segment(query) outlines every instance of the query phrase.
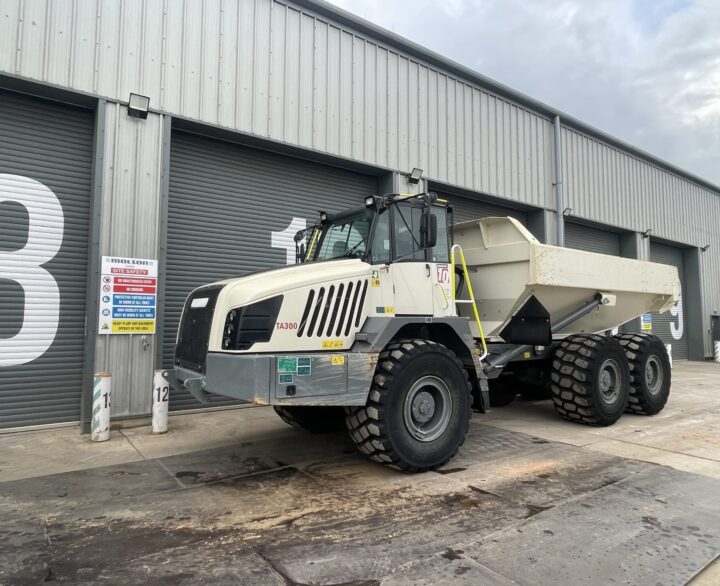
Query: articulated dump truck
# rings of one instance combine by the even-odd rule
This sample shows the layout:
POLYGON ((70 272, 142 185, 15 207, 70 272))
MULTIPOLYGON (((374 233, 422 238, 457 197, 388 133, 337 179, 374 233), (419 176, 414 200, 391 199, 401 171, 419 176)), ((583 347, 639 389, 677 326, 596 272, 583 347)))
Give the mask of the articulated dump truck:
POLYGON ((359 450, 373 460, 404 471, 417 472, 438 468, 454 456, 464 441, 472 414, 505 404, 518 396, 551 399, 559 415, 573 422, 601 426, 613 425, 625 411, 650 416, 664 409, 672 383, 669 359, 663 343, 651 334, 617 333, 617 328, 645 313, 667 311, 678 298, 681 284, 675 267, 540 244, 524 226, 510 217, 485 218, 453 225, 452 207, 432 193, 409 196, 396 194, 366 197, 363 207, 335 214, 321 212, 319 222, 295 236, 297 264, 205 285, 189 293, 179 327, 171 385, 190 391, 200 402, 215 394, 256 405, 271 405, 285 422, 313 433, 346 428, 359 450))

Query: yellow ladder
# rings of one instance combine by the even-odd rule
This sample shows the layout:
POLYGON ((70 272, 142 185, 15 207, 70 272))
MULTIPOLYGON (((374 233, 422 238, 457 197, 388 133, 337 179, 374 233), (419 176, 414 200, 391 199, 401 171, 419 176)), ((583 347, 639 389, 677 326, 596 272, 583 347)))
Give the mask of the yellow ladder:
POLYGON ((451 247, 451 253, 450 257, 451 267, 450 275, 451 279, 451 295, 454 311, 458 315, 457 304, 471 304, 474 316, 480 336, 483 353, 480 357, 480 361, 486 357, 488 352, 483 330, 472 287, 468 272, 463 250, 459 244, 456 244, 451 247), (463 273, 468 290, 469 299, 457 299, 455 281, 456 249, 459 255, 462 265, 463 273))

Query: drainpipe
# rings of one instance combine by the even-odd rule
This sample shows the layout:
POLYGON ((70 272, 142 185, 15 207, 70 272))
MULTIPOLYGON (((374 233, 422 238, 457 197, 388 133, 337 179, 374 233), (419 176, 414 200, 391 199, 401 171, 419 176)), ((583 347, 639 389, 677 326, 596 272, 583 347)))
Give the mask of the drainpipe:
POLYGON ((554 140, 555 162, 555 177, 556 199, 557 233, 557 246, 564 246, 565 242, 564 211, 566 209, 563 190, 562 177, 561 133, 561 127, 560 118, 557 114, 554 119, 554 140))

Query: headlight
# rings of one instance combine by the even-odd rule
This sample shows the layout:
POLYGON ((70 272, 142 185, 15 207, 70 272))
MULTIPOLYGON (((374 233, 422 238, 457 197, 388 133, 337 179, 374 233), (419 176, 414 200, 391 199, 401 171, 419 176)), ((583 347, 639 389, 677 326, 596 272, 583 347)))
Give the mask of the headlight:
POLYGON ((284 297, 280 295, 266 300, 231 310, 226 317, 223 334, 222 346, 223 350, 249 350, 255 342, 268 342, 271 338, 284 297))

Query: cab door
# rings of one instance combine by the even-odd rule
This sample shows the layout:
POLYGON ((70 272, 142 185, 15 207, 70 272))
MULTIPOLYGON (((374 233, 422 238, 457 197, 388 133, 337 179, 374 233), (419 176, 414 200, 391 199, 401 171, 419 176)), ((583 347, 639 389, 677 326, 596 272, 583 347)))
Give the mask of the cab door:
POLYGON ((395 304, 393 309, 395 315, 415 315, 432 316, 434 303, 433 298, 433 267, 424 250, 420 246, 420 227, 422 207, 409 203, 399 203, 392 207, 393 262, 390 266, 394 291, 395 304))

